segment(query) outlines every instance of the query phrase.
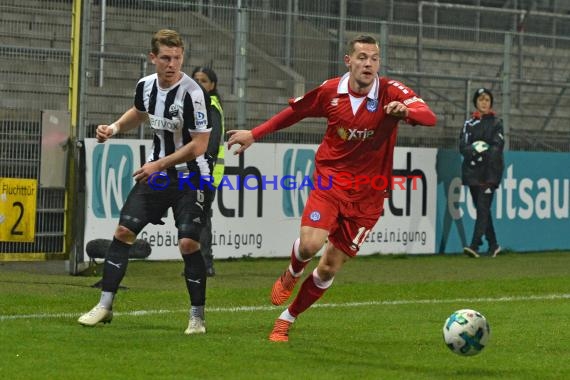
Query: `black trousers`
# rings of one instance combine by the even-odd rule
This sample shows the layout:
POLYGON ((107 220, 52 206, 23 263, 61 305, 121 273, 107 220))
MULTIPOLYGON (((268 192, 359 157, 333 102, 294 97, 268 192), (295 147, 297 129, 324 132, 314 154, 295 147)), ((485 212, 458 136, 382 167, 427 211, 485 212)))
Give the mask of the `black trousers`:
POLYGON ((205 213, 205 223, 200 235, 201 253, 205 260, 206 266, 208 268, 212 266, 213 257, 212 242, 212 223, 211 219, 213 214, 212 208, 216 193, 216 190, 206 189, 209 193, 211 200, 209 209, 205 213))
POLYGON ((476 208, 476 212, 477 216, 472 239, 471 248, 478 248, 482 243, 482 238, 484 235, 490 247, 497 245, 497 240, 492 220, 491 207, 493 201, 495 189, 487 187, 477 186, 469 186, 470 193, 474 204, 476 208))

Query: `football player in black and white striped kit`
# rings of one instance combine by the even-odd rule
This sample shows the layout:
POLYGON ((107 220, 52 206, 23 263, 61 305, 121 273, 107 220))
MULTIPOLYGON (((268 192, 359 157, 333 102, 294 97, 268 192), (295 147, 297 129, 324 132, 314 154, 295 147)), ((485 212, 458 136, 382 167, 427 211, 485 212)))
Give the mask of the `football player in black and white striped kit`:
POLYGON ((184 54, 184 42, 176 31, 164 29, 157 32, 152 39, 149 57, 156 68, 156 73, 140 79, 136 88, 134 106, 128 110, 116 121, 109 125, 98 125, 96 134, 99 143, 103 143, 117 133, 128 131, 144 123, 154 130, 153 148, 146 163, 133 174, 136 183, 122 208, 118 225, 104 262, 101 299, 97 305, 78 319, 79 323, 86 326, 94 326, 99 323, 110 323, 113 317, 112 307, 115 295, 126 272, 129 251, 138 234, 148 223, 163 224, 161 220, 167 209, 172 208, 178 234, 180 252, 184 261, 184 276, 190 300, 189 324, 185 334, 200 334, 206 332, 204 312, 206 296, 206 267, 200 251, 199 239, 205 218, 204 210, 209 208, 208 192, 201 191, 200 177, 211 175, 212 163, 205 155, 210 133, 209 95, 192 79, 181 71, 184 54))

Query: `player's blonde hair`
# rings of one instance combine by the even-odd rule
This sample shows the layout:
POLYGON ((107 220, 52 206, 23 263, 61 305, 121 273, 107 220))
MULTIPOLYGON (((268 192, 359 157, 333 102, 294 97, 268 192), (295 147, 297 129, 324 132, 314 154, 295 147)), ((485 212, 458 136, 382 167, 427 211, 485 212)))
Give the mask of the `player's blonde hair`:
POLYGON ((161 45, 171 47, 180 47, 184 51, 184 42, 178 32, 168 29, 162 29, 155 33, 151 41, 151 50, 153 54, 158 55, 159 49, 161 45))

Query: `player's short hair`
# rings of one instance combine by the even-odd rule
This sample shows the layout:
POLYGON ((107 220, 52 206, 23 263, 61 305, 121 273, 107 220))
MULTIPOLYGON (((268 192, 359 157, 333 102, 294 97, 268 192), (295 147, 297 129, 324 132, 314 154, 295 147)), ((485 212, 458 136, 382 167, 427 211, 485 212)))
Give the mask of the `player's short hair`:
POLYGON ((153 37, 151 41, 151 49, 152 53, 156 55, 159 53, 159 49, 161 45, 169 47, 178 47, 184 49, 184 42, 178 32, 168 29, 163 29, 156 32, 153 37))
POLYGON ((378 42, 373 36, 369 35, 358 35, 349 41, 347 44, 346 54, 351 55, 355 50, 355 43, 369 44, 373 44, 377 46, 379 49, 379 44, 378 42))
POLYGON ((483 87, 476 90, 473 96, 473 103, 476 109, 477 107, 477 101, 480 96, 484 94, 486 94, 489 96, 490 100, 490 105, 492 108, 494 98, 492 92, 488 89, 483 87))

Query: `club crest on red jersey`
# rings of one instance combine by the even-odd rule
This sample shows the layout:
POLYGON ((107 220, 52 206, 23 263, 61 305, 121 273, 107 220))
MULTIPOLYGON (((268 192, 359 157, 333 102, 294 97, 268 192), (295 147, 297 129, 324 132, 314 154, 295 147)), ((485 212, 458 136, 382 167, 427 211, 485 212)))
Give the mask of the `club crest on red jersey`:
POLYGON ((319 221, 321 218, 321 216, 319 212, 317 211, 313 211, 312 213, 311 211, 309 218, 313 221, 319 221))
POLYGON ((376 112, 376 111, 378 107, 378 101, 375 99, 368 99, 367 102, 366 107, 369 112, 376 112))

